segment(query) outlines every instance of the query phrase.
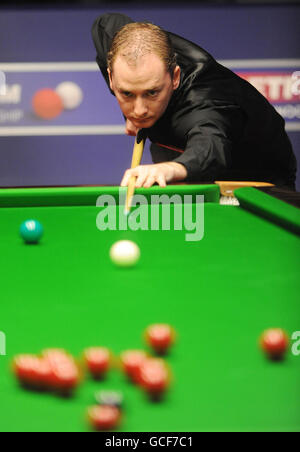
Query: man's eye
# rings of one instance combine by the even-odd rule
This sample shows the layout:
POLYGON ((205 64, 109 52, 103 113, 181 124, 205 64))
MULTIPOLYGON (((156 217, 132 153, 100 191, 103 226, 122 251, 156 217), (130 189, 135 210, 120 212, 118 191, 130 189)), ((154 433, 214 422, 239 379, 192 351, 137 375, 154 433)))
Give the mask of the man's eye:
POLYGON ((132 96, 132 93, 125 91, 121 93, 123 94, 123 96, 128 98, 132 96))
POLYGON ((150 90, 149 92, 148 90, 148 95, 151 97, 153 97, 157 95, 158 93, 158 91, 154 90, 150 90))

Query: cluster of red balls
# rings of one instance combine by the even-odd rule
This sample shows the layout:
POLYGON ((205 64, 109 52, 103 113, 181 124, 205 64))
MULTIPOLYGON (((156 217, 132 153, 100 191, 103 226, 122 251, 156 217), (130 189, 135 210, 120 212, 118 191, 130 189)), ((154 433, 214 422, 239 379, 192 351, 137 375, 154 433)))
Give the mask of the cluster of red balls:
MULTIPOLYGON (((16 376, 22 385, 31 389, 51 391, 63 395, 71 395, 80 383, 85 372, 90 374, 94 379, 99 380, 104 378, 110 369, 116 367, 121 369, 131 381, 143 390, 151 399, 160 400, 170 386, 171 380, 171 371, 165 359, 160 356, 166 354, 175 341, 175 331, 169 324, 156 324, 148 327, 143 335, 147 344, 157 356, 152 356, 144 350, 127 350, 121 353, 120 357, 115 358, 107 347, 92 347, 85 350, 80 364, 68 353, 64 350, 52 349, 44 350, 39 356, 33 355, 18 355, 13 362, 13 369, 16 376)), ((122 397, 116 393, 110 391, 110 394, 100 394, 99 403, 88 408, 87 413, 89 423, 95 430, 106 430, 118 428, 122 419, 122 397)), ((271 360, 283 359, 289 346, 289 341, 287 333, 278 327, 264 331, 260 337, 259 342, 261 348, 271 360)))
MULTIPOLYGON (((107 347, 92 347, 85 350, 81 360, 77 361, 66 351, 59 349, 51 349, 45 350, 39 355, 18 355, 13 362, 13 371, 21 385, 32 390, 47 391, 66 396, 71 396, 83 379, 84 372, 90 374, 94 379, 99 380, 104 379, 109 370, 115 367, 121 368, 130 380, 141 388, 153 399, 160 399, 169 387, 171 379, 171 371, 165 360, 160 357, 154 357, 143 350, 128 350, 123 352, 119 358, 115 358, 107 347)), ((88 408, 87 414, 90 425, 97 430, 107 430, 117 428, 120 424, 122 416, 121 403, 117 403, 111 399, 102 400, 101 404, 95 405, 88 408)), ((175 333, 171 326, 164 324, 158 324, 147 327, 144 337, 147 343, 157 355, 165 354, 173 344, 175 340, 175 333)))
POLYGON ((50 349, 42 352, 40 356, 32 355, 20 355, 16 357, 13 362, 13 370, 16 376, 22 385, 27 388, 54 392, 65 395, 70 395, 78 385, 81 379, 80 370, 74 358, 64 350, 56 349, 50 349))

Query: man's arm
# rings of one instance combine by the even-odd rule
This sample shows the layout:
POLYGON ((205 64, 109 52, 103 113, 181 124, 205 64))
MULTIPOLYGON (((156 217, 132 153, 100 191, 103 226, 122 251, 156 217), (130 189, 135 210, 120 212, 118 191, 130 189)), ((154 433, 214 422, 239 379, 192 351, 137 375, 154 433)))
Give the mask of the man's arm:
POLYGON ((174 162, 181 163, 186 167, 188 175, 188 179, 201 181, 202 180, 215 180, 222 171, 231 167, 233 146, 236 146, 242 139, 244 133, 247 118, 239 106, 216 101, 212 101, 198 111, 192 113, 194 125, 187 133, 187 142, 184 153, 175 159, 174 162))
POLYGON ((179 119, 178 128, 180 128, 182 123, 197 123, 187 133, 187 144, 184 153, 171 162, 165 162, 152 165, 142 165, 132 170, 127 170, 121 183, 122 186, 127 186, 130 176, 137 176, 136 188, 144 186, 146 189, 156 183, 163 187, 169 182, 181 181, 187 179, 201 181, 216 180, 221 171, 225 169, 230 168, 233 143, 237 143, 241 138, 244 132, 246 118, 241 109, 235 105, 224 104, 221 102, 214 101, 202 106, 198 111, 193 111, 190 118, 187 114, 184 118, 179 114, 179 119))

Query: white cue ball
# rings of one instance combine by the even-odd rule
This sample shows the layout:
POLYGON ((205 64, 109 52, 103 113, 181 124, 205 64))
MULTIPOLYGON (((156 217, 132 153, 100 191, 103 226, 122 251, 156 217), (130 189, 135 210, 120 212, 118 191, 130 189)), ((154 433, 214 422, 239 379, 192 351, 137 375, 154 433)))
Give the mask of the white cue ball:
POLYGON ((61 83, 56 87, 56 91, 57 93, 61 98, 65 109, 70 110, 72 110, 78 107, 81 103, 83 99, 83 93, 80 87, 75 83, 66 81, 61 83))
POLYGON ((112 262, 116 265, 120 267, 130 267, 135 265, 138 261, 140 257, 140 250, 138 246, 134 242, 127 240, 122 240, 113 244, 110 250, 110 258, 112 262))

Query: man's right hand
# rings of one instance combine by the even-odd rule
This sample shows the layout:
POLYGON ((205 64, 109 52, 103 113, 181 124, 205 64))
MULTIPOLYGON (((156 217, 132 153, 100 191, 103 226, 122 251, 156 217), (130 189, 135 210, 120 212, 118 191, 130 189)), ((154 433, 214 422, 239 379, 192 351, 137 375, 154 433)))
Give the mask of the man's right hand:
POLYGON ((139 129, 136 127, 134 125, 131 121, 127 119, 126 122, 126 126, 125 131, 126 135, 132 136, 136 136, 139 129))

